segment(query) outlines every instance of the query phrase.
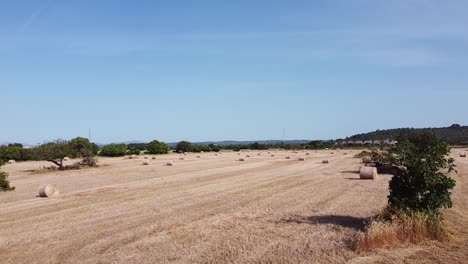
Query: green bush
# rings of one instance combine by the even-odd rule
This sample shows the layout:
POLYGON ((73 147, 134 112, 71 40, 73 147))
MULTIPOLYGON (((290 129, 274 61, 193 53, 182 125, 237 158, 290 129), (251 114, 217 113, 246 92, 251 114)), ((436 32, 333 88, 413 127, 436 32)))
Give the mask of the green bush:
POLYGON ((146 144, 146 150, 147 150, 149 154, 164 154, 168 153, 170 149, 168 145, 166 143, 157 141, 158 140, 154 140, 146 144))
POLYGON ((141 151, 138 149, 131 148, 133 149, 128 149, 126 155, 140 155, 141 151))
POLYGON ((78 137, 76 138, 71 140, 69 143, 72 150, 72 155, 70 156, 74 158, 77 157, 89 157, 94 156, 94 152, 93 147, 94 149, 93 143, 92 143, 87 139, 82 137, 78 137))
POLYGON ((109 144, 105 146, 104 146, 101 151, 100 154, 101 156, 114 157, 122 156, 126 155, 127 151, 127 146, 124 144, 109 144))
POLYGON ((21 144, 15 143, 17 144, 10 144, 7 146, 0 146, 0 159, 7 160, 24 161, 33 159, 32 158, 31 151, 28 149, 23 148, 22 144, 21 144))
MULTIPOLYGON (((8 174, 6 172, 0 171, 0 191, 10 191, 15 190, 15 187, 11 186, 9 180, 6 178, 8 178, 8 174)), ((2 160, 0 160, 0 167, 4 165, 6 163, 2 160)))
POLYGON ((183 153, 184 152, 191 152, 193 151, 193 147, 191 143, 187 141, 182 141, 178 143, 176 147, 176 151, 179 152, 183 153))
POLYGON ((452 207, 451 192, 455 185, 455 181, 445 174, 455 171, 454 160, 449 157, 450 149, 447 144, 443 142, 433 134, 428 132, 422 132, 406 131, 399 136, 397 147, 374 157, 382 161, 396 165, 400 168, 391 179, 389 184, 390 194, 388 198, 389 205, 397 210, 421 212, 431 214, 438 214, 440 208, 448 208, 452 207))
POLYGON ((100 150, 99 146, 97 144, 93 143, 91 143, 92 145, 92 151, 94 156, 97 156, 100 150))

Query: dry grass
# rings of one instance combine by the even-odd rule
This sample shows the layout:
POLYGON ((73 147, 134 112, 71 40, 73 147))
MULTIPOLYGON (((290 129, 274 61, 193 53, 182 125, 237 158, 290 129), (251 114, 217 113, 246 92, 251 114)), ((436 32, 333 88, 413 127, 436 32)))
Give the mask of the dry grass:
POLYGON ((410 243, 415 244, 430 240, 437 240, 442 241, 448 237, 447 232, 443 225, 442 217, 440 215, 436 216, 430 216, 420 213, 416 213, 406 214, 401 212, 399 213, 393 213, 386 209, 383 213, 371 221, 364 232, 360 232, 357 239, 356 248, 357 252, 373 251, 377 249, 394 247, 408 244, 410 243))

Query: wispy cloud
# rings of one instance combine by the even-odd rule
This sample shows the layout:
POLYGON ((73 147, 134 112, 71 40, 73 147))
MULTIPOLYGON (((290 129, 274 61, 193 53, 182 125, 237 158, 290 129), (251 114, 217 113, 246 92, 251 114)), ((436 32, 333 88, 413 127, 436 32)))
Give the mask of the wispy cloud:
POLYGON ((22 25, 19 29, 19 31, 17 32, 21 33, 25 32, 36 20, 48 9, 52 6, 55 0, 48 0, 50 1, 45 1, 40 7, 30 14, 30 15, 22 25))

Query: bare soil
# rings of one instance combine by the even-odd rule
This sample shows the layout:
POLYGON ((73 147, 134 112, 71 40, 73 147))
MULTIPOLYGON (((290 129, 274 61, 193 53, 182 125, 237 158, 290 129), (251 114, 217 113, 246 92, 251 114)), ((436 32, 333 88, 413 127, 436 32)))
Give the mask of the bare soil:
POLYGON ((256 151, 239 155, 227 152, 216 156, 214 153, 190 154, 179 160, 180 154, 159 155, 154 161, 149 156, 150 165, 143 166, 143 155, 136 159, 112 158, 99 158, 100 167, 72 171, 30 172, 50 164, 46 162, 21 162, 3 167, 10 175, 11 182, 17 188, 15 192, 0 193, 0 263, 345 263, 467 263, 468 256, 468 158, 460 158, 458 149, 453 151, 459 173, 451 176, 458 181, 453 197, 454 207, 444 212, 451 238, 445 242, 427 242, 417 245, 408 245, 358 255, 354 250, 354 237, 363 227, 366 220, 380 211, 386 204, 389 175, 383 175, 377 180, 359 180, 358 170, 361 160, 353 158, 357 151, 342 152, 310 151, 308 156, 303 152, 270 151, 271 153, 256 151), (36 198, 39 184, 56 184, 62 193, 54 198, 36 198), (174 160, 174 166, 165 166, 168 160, 174 160), (322 164, 323 159, 331 160, 329 164, 322 164), (299 161, 298 157, 306 157, 305 161, 299 161), (243 156, 246 161, 237 161, 243 156))

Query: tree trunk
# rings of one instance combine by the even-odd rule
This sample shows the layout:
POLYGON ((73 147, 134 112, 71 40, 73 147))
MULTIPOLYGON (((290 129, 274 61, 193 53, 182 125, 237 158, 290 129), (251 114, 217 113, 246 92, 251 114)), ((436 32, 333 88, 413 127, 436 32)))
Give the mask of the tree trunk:
POLYGON ((48 161, 52 163, 53 163, 58 166, 60 170, 64 170, 65 169, 63 165, 63 159, 59 160, 61 161, 51 160, 46 160, 48 161))

